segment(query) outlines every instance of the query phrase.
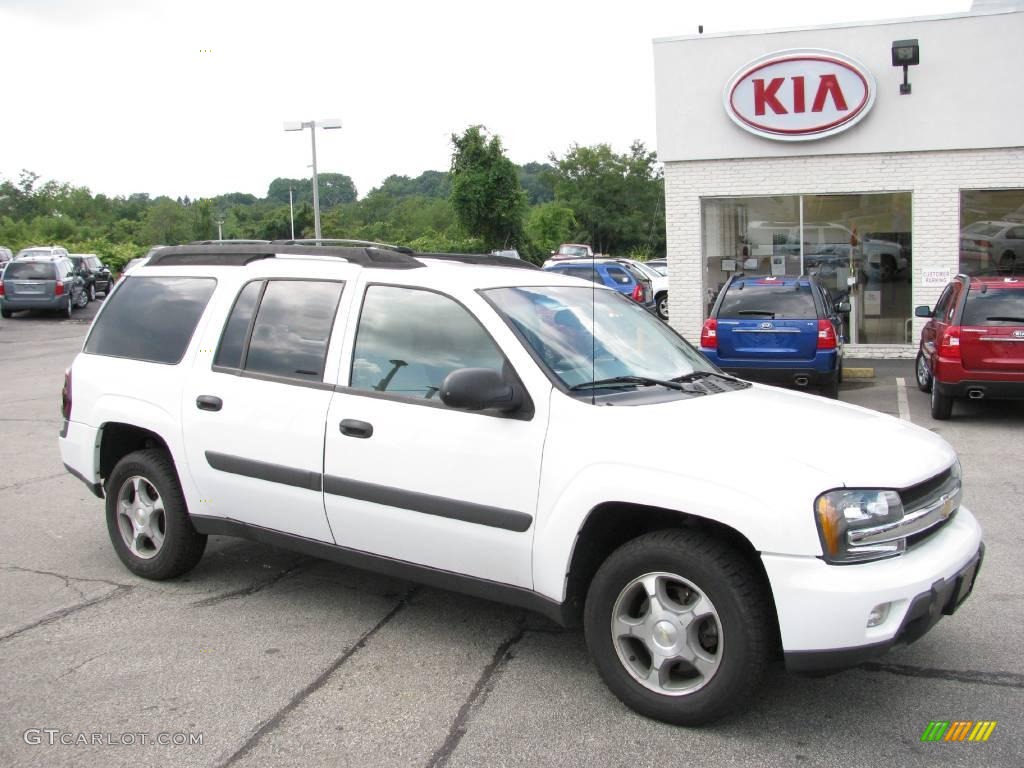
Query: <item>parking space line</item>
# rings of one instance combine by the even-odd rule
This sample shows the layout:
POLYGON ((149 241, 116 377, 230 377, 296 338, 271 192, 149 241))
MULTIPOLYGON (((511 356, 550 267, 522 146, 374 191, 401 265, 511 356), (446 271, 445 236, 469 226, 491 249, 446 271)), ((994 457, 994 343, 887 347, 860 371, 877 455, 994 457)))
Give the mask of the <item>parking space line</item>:
POLYGON ((902 420, 911 421, 909 407, 906 390, 906 384, 905 379, 901 377, 896 377, 897 391, 897 401, 899 416, 902 420))

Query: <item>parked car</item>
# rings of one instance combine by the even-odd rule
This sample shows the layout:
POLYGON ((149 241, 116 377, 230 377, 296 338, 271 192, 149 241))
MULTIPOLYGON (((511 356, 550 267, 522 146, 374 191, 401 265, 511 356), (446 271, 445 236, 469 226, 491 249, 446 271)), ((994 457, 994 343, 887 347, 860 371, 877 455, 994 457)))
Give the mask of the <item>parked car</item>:
POLYGON ((650 279, 640 270, 631 264, 619 260, 607 259, 586 259, 584 260, 563 260, 542 268, 546 271, 579 278, 612 288, 652 311, 657 310, 654 298, 653 286, 650 279))
POLYGON ((669 285, 667 276, 653 267, 647 262, 642 262, 630 259, 614 259, 619 262, 629 264, 646 277, 651 283, 656 312, 661 319, 667 321, 669 317, 669 304, 668 295, 669 285))
POLYGON ((764 382, 792 384, 800 387, 817 386, 825 396, 836 399, 842 378, 844 342, 840 314, 851 311, 848 302, 834 303, 830 294, 814 276, 740 276, 731 277, 720 293, 701 333, 700 351, 713 363, 729 373, 764 382))
POLYGON ((491 251, 491 254, 508 258, 520 259, 521 257, 517 249, 506 249, 502 250, 495 250, 491 251))
POLYGON ((11 249, 4 247, 0 247, 0 272, 7 263, 13 259, 13 254, 11 249))
POLYGON ((668 264, 667 259, 661 258, 657 259, 650 259, 645 262, 648 266, 656 270, 661 274, 667 277, 668 275, 668 264))
POLYGON ((0 317, 11 318, 13 312, 30 309, 59 311, 70 318, 75 307, 83 307, 89 302, 83 279, 78 274, 73 262, 67 256, 35 255, 23 255, 19 253, 18 257, 6 266, 0 279, 0 317))
POLYGON ((118 280, 122 279, 137 267, 147 262, 153 251, 146 255, 147 256, 133 258, 126 263, 119 274, 118 280))
POLYGON ((1024 278, 958 275, 943 291, 934 309, 924 306, 915 308, 916 316, 930 318, 922 331, 916 363, 917 380, 920 390, 931 393, 931 412, 934 419, 949 419, 955 399, 1024 399, 1024 278))
POLYGON ((884 414, 739 380, 715 368, 671 328, 616 291, 493 256, 427 255, 384 247, 184 246, 159 250, 108 297, 63 381, 61 460, 103 502, 112 549, 130 571, 149 580, 179 577, 199 563, 209 535, 233 535, 538 611, 565 626, 580 626, 602 679, 627 705, 650 717, 690 726, 730 714, 749 701, 764 670, 780 655, 791 670, 820 672, 855 664, 920 637, 969 597, 983 557, 981 528, 962 502, 961 471, 954 449, 938 434, 884 414))
POLYGON ((1017 275, 1024 274, 1024 223, 1017 221, 977 221, 961 230, 960 247, 961 268, 966 272, 972 274, 981 274, 995 271, 1007 275, 1017 275))
POLYGON ((109 270, 95 254, 70 254, 70 258, 75 265, 83 279, 89 301, 95 300, 98 292, 108 293, 111 283, 111 275, 109 270))
POLYGON ((50 246, 33 246, 22 249, 16 254, 15 259, 35 257, 66 257, 69 255, 67 249, 61 246, 52 245, 50 246))

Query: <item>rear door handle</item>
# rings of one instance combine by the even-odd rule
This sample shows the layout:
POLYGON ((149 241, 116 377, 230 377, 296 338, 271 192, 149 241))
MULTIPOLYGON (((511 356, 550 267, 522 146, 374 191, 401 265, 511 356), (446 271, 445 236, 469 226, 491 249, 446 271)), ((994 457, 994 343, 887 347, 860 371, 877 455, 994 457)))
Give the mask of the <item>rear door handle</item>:
POLYGON ((373 433, 373 427, 370 423, 362 421, 350 419, 341 420, 339 427, 342 434, 363 439, 371 437, 373 433))
POLYGON ((223 403, 222 399, 218 397, 209 395, 201 395, 196 398, 196 405, 198 409, 209 411, 217 411, 221 410, 223 403))

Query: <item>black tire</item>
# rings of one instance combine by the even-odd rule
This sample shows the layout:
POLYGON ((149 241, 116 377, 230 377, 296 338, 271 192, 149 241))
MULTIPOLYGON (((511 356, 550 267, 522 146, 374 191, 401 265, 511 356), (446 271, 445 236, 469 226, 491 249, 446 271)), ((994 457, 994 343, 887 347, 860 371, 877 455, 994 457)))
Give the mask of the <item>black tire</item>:
MULTIPOLYGON (((748 704, 769 659, 775 636, 770 611, 771 601, 762 578, 740 552, 716 539, 695 531, 674 529, 645 534, 625 544, 611 554, 599 568, 589 588, 584 612, 584 629, 589 650, 606 685, 624 704, 641 714, 673 725, 697 725, 715 720, 748 704), (722 637, 721 650, 715 671, 695 689, 676 695, 657 692, 640 683, 619 655, 612 629, 612 613, 621 594, 625 595, 639 577, 662 572, 685 579, 704 594, 716 613, 718 623, 714 638, 722 637)), ((703 641, 706 625, 691 632, 703 641)))
POLYGON ((953 403, 953 397, 940 394, 938 385, 933 380, 931 392, 931 399, 930 404, 932 417, 937 420, 946 420, 951 418, 953 403))
POLYGON ((4 309, 0 309, 0 317, 5 319, 9 319, 13 317, 13 312, 6 308, 2 308, 4 309))
POLYGON ((667 321, 669 317, 668 298, 668 293, 661 293, 656 298, 657 316, 664 321, 667 321))
POLYGON ((927 393, 932 391, 933 383, 933 377, 921 352, 919 352, 916 359, 915 366, 915 377, 917 381, 918 388, 923 392, 927 393))
POLYGON ((820 387, 820 391, 822 396, 832 399, 838 399, 840 375, 840 370, 838 369, 833 374, 824 379, 820 387))
POLYGON ((106 517, 108 533, 118 557, 132 573, 147 579, 160 580, 174 578, 191 570, 201 560, 207 541, 207 536, 196 532, 191 523, 173 461, 163 450, 147 449, 129 454, 118 462, 106 482, 106 517), (158 495, 163 507, 162 521, 163 539, 156 553, 146 558, 132 552, 122 532, 118 509, 122 491, 126 492, 133 476, 142 478, 158 495))
POLYGON ((1014 275, 1016 264, 1016 256, 1012 251, 1007 251, 1001 255, 998 264, 998 273, 1002 275, 1014 275))
POLYGON ((95 284, 91 284, 88 288, 88 302, 90 303, 95 300, 96 300, 97 296, 95 284))
POLYGON ((67 303, 66 307, 63 311, 64 316, 69 319, 73 317, 73 296, 69 295, 67 299, 67 303))

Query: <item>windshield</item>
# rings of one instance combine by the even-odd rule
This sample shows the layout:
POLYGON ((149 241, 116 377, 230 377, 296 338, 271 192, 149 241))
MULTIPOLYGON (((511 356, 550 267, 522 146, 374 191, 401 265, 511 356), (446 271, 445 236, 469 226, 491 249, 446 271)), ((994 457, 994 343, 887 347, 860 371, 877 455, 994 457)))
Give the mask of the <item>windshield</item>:
POLYGON ((667 380, 699 371, 716 371, 714 367, 666 325, 638 305, 614 291, 587 287, 526 287, 491 289, 483 292, 505 317, 522 335, 541 361, 567 388, 593 381, 624 376, 667 380))
POLYGON ((988 222, 977 222, 970 225, 963 230, 964 233, 986 236, 994 236, 1000 231, 1001 227, 992 225, 988 222))
POLYGON ((724 319, 798 319, 817 318, 817 313, 809 284, 773 282, 769 284, 747 283, 737 283, 729 288, 718 311, 717 317, 724 319))
POLYGON ((961 324, 965 326, 1015 326, 1024 325, 1024 289, 987 286, 983 289, 972 285, 969 290, 961 324))
POLYGON ((589 256, 586 246, 577 246, 561 245, 558 251, 558 254, 564 256, 570 256, 576 258, 584 258, 589 256))

